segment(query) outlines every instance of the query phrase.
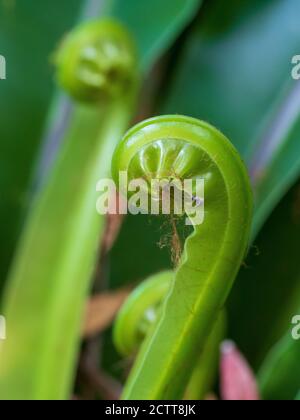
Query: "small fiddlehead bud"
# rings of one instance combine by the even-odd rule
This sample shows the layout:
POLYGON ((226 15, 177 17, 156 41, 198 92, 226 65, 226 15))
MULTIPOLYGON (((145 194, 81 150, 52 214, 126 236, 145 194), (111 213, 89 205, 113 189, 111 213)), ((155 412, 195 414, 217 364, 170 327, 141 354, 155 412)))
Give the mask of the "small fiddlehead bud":
MULTIPOLYGON (((113 333, 115 345, 120 354, 127 357, 136 355, 144 340, 154 327, 161 315, 162 306, 171 287, 174 276, 174 271, 166 271, 154 275, 140 283, 133 291, 122 306, 115 321, 113 333)), ((185 393, 185 399, 203 399, 212 388, 216 375, 219 358, 219 349, 221 342, 224 338, 225 330, 225 315, 222 311, 208 339, 202 352, 200 350, 195 360, 191 377, 185 393)))
POLYGON ((59 83, 71 96, 80 101, 87 102, 98 102, 104 98, 117 96, 131 89, 132 85, 135 81, 137 73, 137 62, 135 49, 128 33, 121 25, 114 21, 106 20, 100 20, 82 24, 68 35, 63 41, 56 56, 57 72, 57 78, 59 83))
POLYGON ((116 347, 121 354, 125 356, 130 356, 136 353, 151 328, 157 320, 163 302, 171 285, 174 274, 172 271, 166 271, 153 276, 141 283, 130 295, 121 308, 114 326, 114 342, 116 347))
POLYGON ((247 249, 252 218, 252 194, 249 179, 244 165, 237 152, 227 138, 209 124, 192 118, 181 116, 163 116, 140 123, 127 133, 116 149, 113 160, 112 171, 115 181, 119 183, 119 172, 127 171, 129 179, 141 178, 149 183, 152 179, 201 179, 205 181, 205 207, 203 223, 197 223, 187 214, 195 230, 186 240, 183 255, 176 271, 170 292, 163 305, 160 317, 154 328, 144 341, 124 391, 123 399, 166 399, 181 398, 188 382, 196 355, 204 346, 224 305, 247 249))

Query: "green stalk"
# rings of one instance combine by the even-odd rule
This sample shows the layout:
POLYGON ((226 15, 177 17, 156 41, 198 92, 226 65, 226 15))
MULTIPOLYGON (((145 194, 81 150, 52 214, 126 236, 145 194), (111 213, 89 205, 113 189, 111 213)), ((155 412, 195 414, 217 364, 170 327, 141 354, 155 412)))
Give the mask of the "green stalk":
POLYGON ((224 312, 222 311, 219 316, 206 343, 202 352, 200 352, 195 364, 191 378, 185 392, 184 398, 187 400, 203 400, 207 397, 209 392, 212 392, 217 376, 220 357, 220 346, 225 337, 226 325, 226 317, 224 312))
MULTIPOLYGON (((47 185, 37 198, 28 219, 9 279, 4 301, 4 314, 7 320, 8 338, 2 345, 0 355, 0 399, 46 400, 65 399, 70 397, 75 373, 84 306, 90 287, 98 250, 103 232, 105 217, 97 214, 96 207, 97 196, 96 189, 97 180, 110 176, 110 167, 113 150, 129 124, 132 117, 137 83, 126 83, 127 89, 97 101, 95 89, 92 93, 92 104, 76 106, 70 129, 47 185)), ((105 28, 105 43, 110 36, 126 44, 127 34, 117 24, 94 22, 79 28, 68 40, 64 52, 68 66, 67 73, 72 76, 72 63, 74 75, 71 86, 76 88, 76 62, 72 62, 74 54, 80 56, 87 46, 99 45, 99 37, 105 28), (87 36, 91 28, 91 38, 87 36)), ((85 71, 83 84, 79 79, 79 93, 91 91, 85 71)), ((109 74, 119 57, 107 57, 104 63, 109 74)), ((89 70, 95 68, 85 63, 89 70)), ((85 93, 85 103, 89 99, 85 93)), ((99 89, 99 95, 104 93, 99 89)))
MULTIPOLYGON (((170 290, 175 274, 173 271, 166 271, 154 275, 141 283, 130 295, 119 312, 114 327, 114 343, 120 354, 127 357, 136 355, 138 350, 147 336, 152 333, 160 317, 163 304, 170 290)), ((217 373, 219 363, 220 345, 224 338, 226 326, 225 315, 222 310, 202 351, 198 351, 192 367, 192 374, 184 394, 184 399, 189 400, 203 400, 213 388, 217 373)))

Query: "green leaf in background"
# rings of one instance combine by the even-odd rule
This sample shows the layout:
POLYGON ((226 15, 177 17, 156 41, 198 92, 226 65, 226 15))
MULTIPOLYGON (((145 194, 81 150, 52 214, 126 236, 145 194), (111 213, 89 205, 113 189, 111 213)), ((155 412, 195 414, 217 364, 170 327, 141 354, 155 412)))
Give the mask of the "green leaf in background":
POLYGON ((126 5, 124 0, 109 0, 106 11, 109 14, 117 18, 128 27, 137 41, 142 61, 143 69, 147 71, 161 55, 169 48, 186 26, 196 14, 203 0, 153 0, 149 1, 133 0, 126 0, 126 5))
POLYGON ((296 21, 300 7, 298 0, 275 0, 271 2, 256 0, 239 6, 239 13, 236 13, 236 1, 221 0, 208 2, 206 12, 187 41, 179 61, 174 80, 171 84, 169 94, 164 102, 162 109, 166 112, 185 113, 217 124, 229 137, 244 157, 248 157, 254 145, 261 137, 269 125, 269 118, 278 107, 278 102, 286 85, 291 80, 291 58, 297 51, 300 40, 300 28, 296 21))
POLYGON ((50 55, 63 33, 69 29, 77 19, 81 4, 79 0, 61 0, 57 2, 50 0, 37 1, 33 0, 0 0, 0 53, 6 57, 7 65, 7 80, 0 82, 0 145, 1 149, 0 158, 0 186, 1 192, 0 209, 1 229, 0 262, 0 284, 4 280, 20 228, 20 215, 28 203, 26 192, 32 173, 32 167, 39 145, 53 87, 50 60, 50 55))
POLYGON ((300 169, 300 83, 295 81, 288 97, 274 118, 274 123, 271 127, 269 133, 259 145, 249 163, 249 165, 255 187, 256 197, 256 207, 253 237, 255 237, 257 233, 274 207, 299 177, 300 169))
POLYGON ((300 238, 300 187, 298 182, 288 193, 277 207, 259 235, 237 280, 229 302, 230 328, 230 336, 236 340, 246 356, 252 363, 254 367, 258 368, 268 352, 289 328, 292 318, 297 312, 300 300, 300 265, 299 260, 300 238))
POLYGON ((272 350, 266 359, 261 369, 259 376, 262 395, 266 400, 293 400, 299 391, 300 385, 300 365, 299 361, 300 357, 300 342, 292 338, 292 325, 289 331, 286 335, 272 350))
POLYGON ((223 0, 208 4, 206 13, 196 29, 189 38, 179 61, 174 80, 171 84, 169 94, 162 107, 165 113, 182 113, 206 120, 219 127, 233 142, 247 161, 257 187, 257 200, 258 210, 256 214, 254 231, 257 232, 282 196, 296 180, 300 170, 299 157, 300 144, 297 140, 300 133, 299 119, 300 115, 299 91, 296 87, 291 75, 291 58, 299 52, 300 38, 300 27, 297 21, 300 10, 300 3, 296 0, 275 0, 271 2, 256 0, 249 3, 231 2, 223 0), (235 13, 239 3, 239 14, 235 13), (258 165, 259 158, 262 165, 258 165))

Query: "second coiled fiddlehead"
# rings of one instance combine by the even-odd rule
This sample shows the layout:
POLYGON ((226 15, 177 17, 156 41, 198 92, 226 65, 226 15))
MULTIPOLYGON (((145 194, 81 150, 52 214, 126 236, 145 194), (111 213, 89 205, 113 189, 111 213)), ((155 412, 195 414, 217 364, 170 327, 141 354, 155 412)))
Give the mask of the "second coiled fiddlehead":
MULTIPOLYGON (((114 327, 114 344, 121 355, 131 357, 136 355, 145 338, 155 326, 159 319, 163 303, 167 296, 174 278, 174 271, 166 271, 158 273, 145 280, 135 288, 123 305, 117 317, 114 327)), ((183 398, 195 400, 204 399, 212 389, 218 367, 219 353, 219 347, 225 335, 225 325, 226 325, 224 313, 221 313, 210 335, 205 344, 205 348, 197 354, 194 361, 190 379, 183 398)))
POLYGON ((138 350, 150 329, 156 322, 163 302, 171 285, 174 274, 171 270, 154 275, 140 284, 130 295, 119 312, 117 320, 114 326, 114 342, 119 352, 125 356, 130 356, 135 354, 138 350))
POLYGON ((124 391, 123 399, 172 399, 181 398, 188 382, 196 355, 204 346, 224 304, 245 254, 248 242, 252 215, 252 194, 246 170, 238 154, 229 141, 217 130, 208 124, 195 119, 181 116, 165 116, 152 119, 139 124, 127 133, 115 151, 112 168, 115 181, 119 183, 119 173, 127 171, 129 179, 142 178, 146 181, 177 178, 181 180, 201 178, 205 180, 205 215, 203 224, 194 224, 194 231, 186 241, 181 261, 177 269, 167 298, 164 303, 158 322, 143 344, 124 391))
POLYGON ((102 20, 100 26, 98 21, 94 21, 82 24, 78 28, 65 38, 57 54, 56 59, 58 69, 57 78, 61 86, 72 96, 76 99, 83 102, 95 102, 121 95, 132 88, 132 84, 136 83, 138 69, 135 51, 131 38, 120 24, 111 20, 102 20))

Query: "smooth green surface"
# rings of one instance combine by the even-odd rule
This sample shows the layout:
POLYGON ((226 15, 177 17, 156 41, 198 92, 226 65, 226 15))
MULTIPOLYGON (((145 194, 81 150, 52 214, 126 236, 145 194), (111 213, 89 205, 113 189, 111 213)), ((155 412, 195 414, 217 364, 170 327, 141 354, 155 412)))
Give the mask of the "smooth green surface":
POLYGON ((155 62, 173 43, 186 26, 194 17, 202 4, 202 0, 152 0, 148 2, 137 0, 126 0, 126 6, 123 0, 109 0, 106 6, 107 13, 118 19, 127 26, 138 43, 143 69, 147 71, 155 62))
POLYGON ((199 351, 198 359, 196 359, 194 370, 184 395, 184 399, 189 400, 204 400, 213 390, 219 369, 220 353, 220 346, 226 335, 226 317, 224 312, 221 312, 209 336, 202 352, 199 351))
POLYGON ((205 222, 201 225, 194 226, 194 233, 187 239, 181 263, 176 273, 174 284, 163 308, 163 312, 158 324, 143 345, 124 391, 123 399, 176 399, 182 396, 190 376, 193 362, 197 351, 201 351, 224 304, 245 253, 248 241, 252 215, 252 197, 247 174, 238 154, 225 137, 210 125, 191 118, 178 116, 166 116, 149 120, 140 124, 129 131, 117 148, 113 160, 113 179, 118 180, 118 171, 129 169, 132 176, 136 173, 140 176, 140 168, 145 167, 145 177, 161 175, 174 170, 177 177, 184 179, 188 173, 190 177, 204 177, 206 181, 206 195, 205 222), (178 159, 171 159, 175 149, 177 157, 177 143, 183 147, 178 159), (146 152, 137 157, 144 147, 146 152), (148 162, 148 167, 142 164, 148 162))
POLYGON ((300 134, 300 103, 299 99, 300 92, 299 88, 300 84, 294 81, 294 89, 291 97, 278 115, 278 127, 274 127, 274 131, 269 138, 269 142, 275 141, 279 138, 279 143, 276 148, 271 154, 271 158, 266 162, 255 165, 259 155, 263 156, 264 152, 263 148, 268 146, 259 147, 252 159, 249 165, 253 172, 257 170, 254 181, 256 196, 256 209, 255 213, 253 237, 255 237, 263 225, 267 217, 293 185, 299 178, 300 170, 300 144, 299 140, 300 134))
POLYGON ((300 346, 299 340, 294 340, 292 337, 292 326, 286 335, 272 350, 263 364, 259 374, 259 381, 262 395, 265 400, 293 400, 299 391, 300 385, 300 365, 299 361, 300 355, 300 346))
POLYGON ((7 65, 7 79, 0 82, 0 186, 1 194, 0 207, 1 231, 0 258, 0 286, 4 280, 7 272, 22 220, 21 213, 27 208, 29 200, 28 187, 33 170, 32 166, 39 146, 53 88, 50 56, 63 33, 69 29, 78 18, 81 7, 81 1, 75 0, 63 0, 58 3, 51 0, 39 1, 31 0, 1 1, 0 3, 0 53, 6 57, 7 65))
POLYGON ((14 268, 9 279, 9 286, 4 299, 3 312, 6 316, 9 327, 9 336, 1 349, 0 380, 0 399, 64 399, 69 397, 74 376, 74 367, 79 345, 80 331, 85 300, 88 293, 103 226, 104 218, 98 215, 95 208, 97 197, 95 186, 98 180, 108 175, 110 158, 115 144, 128 123, 129 116, 119 104, 115 109, 110 109, 106 117, 102 114, 103 122, 99 125, 99 110, 80 109, 74 124, 70 129, 70 136, 64 149, 48 186, 38 199, 25 229, 14 268))
MULTIPOLYGON (((159 319, 162 306, 170 291, 174 277, 174 271, 165 271, 154 275, 145 280, 135 288, 121 308, 114 324, 114 329, 113 333, 115 346, 122 355, 128 357, 136 354, 138 350, 147 336, 155 326, 159 319)), ((222 311, 206 343, 203 351, 197 352, 191 377, 184 393, 184 399, 189 400, 202 400, 212 391, 217 374, 219 362, 220 345, 225 336, 226 324, 225 315, 222 311)))
POLYGON ((251 249, 234 286, 228 306, 229 314, 230 337, 234 339, 254 368, 258 368, 266 355, 285 333, 289 327, 291 319, 299 307, 300 295, 300 287, 299 283, 300 275, 299 255, 300 241, 299 189, 298 182, 284 198, 265 225, 251 249))
POLYGON ((158 315, 158 309, 162 304, 170 288, 174 275, 173 271, 166 271, 155 275, 144 281, 131 293, 129 297, 123 305, 114 324, 114 343, 118 351, 124 356, 130 356, 136 353, 145 337, 147 331, 156 320, 158 315))

